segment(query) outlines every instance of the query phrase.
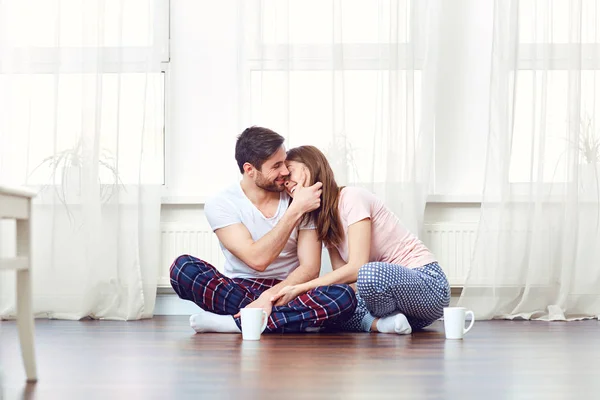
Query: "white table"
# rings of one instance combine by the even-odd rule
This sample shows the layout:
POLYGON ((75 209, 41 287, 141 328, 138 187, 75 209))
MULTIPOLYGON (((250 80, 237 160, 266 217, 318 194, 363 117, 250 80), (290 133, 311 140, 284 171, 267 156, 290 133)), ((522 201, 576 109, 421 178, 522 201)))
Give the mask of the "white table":
POLYGON ((31 210, 31 200, 36 194, 28 190, 0 186, 0 219, 15 219, 17 226, 17 248, 16 257, 10 258, 3 258, 0 254, 0 271, 7 270, 16 270, 17 298, 17 324, 25 370, 28 382, 33 382, 37 380, 36 370, 34 340, 34 320, 32 310, 32 297, 30 271, 31 267, 30 259, 31 255, 31 232, 30 228, 31 210))

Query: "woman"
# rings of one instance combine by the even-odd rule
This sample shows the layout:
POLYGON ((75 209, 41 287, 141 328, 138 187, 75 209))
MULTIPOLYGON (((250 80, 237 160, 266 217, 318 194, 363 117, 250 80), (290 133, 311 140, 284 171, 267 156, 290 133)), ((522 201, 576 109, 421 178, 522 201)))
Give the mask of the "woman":
POLYGON ((307 215, 316 226, 317 233, 329 251, 333 271, 309 282, 284 288, 274 297, 273 302, 282 299, 284 303, 318 286, 355 283, 359 304, 353 317, 342 325, 344 330, 408 334, 414 329, 421 329, 429 325, 442 316, 444 307, 449 306, 450 290, 447 279, 435 257, 417 237, 408 231, 382 201, 366 190, 358 187, 340 187, 336 184, 332 170, 324 154, 314 146, 302 146, 288 150, 286 162, 290 175, 285 187, 292 198, 297 185, 308 185, 321 181, 323 188, 321 207, 307 215))

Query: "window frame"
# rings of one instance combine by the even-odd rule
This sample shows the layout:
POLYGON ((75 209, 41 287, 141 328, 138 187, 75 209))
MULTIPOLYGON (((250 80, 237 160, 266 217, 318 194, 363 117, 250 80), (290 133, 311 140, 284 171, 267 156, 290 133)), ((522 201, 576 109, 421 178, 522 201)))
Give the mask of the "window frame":
MULTIPOLYGON (((150 73, 162 75, 163 102, 162 137, 162 178, 156 182, 163 186, 163 190, 167 183, 168 109, 168 101, 169 83, 171 4, 171 0, 152 0, 153 8, 153 41, 151 46, 93 47, 14 47, 9 50, 12 63, 0 64, 0 74, 22 74, 33 75, 56 74, 78 74, 93 73, 97 74, 128 73, 150 73), (102 60, 100 64, 96 63, 83 63, 72 60, 95 59, 102 60)), ((30 184, 33 188, 53 187, 58 185, 52 181, 44 184, 30 184)), ((102 187, 111 185, 101 183, 102 187)))

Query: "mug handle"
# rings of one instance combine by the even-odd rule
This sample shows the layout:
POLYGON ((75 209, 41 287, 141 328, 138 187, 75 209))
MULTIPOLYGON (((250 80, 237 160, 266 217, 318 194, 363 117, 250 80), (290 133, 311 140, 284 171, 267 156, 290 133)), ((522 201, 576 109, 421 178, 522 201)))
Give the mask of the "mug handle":
POLYGON ((466 329, 462 328, 464 329, 463 334, 464 336, 473 326, 475 321, 475 317, 473 312, 471 310, 467 310, 469 311, 466 311, 465 315, 471 315, 471 321, 469 326, 466 329))
POLYGON ((265 330, 268 322, 268 316, 265 310, 264 309, 262 310, 264 322, 261 328, 261 333, 265 330))

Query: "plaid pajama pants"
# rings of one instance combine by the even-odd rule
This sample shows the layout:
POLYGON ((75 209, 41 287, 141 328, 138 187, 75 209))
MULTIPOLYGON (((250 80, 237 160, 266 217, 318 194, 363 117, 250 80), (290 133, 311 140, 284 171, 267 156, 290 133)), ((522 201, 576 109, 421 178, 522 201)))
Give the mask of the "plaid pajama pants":
MULTIPOLYGON (((192 301, 204 310, 223 315, 236 315, 239 310, 255 300, 264 292, 281 281, 274 279, 253 279, 229 278, 220 273, 209 263, 189 255, 182 255, 175 260, 170 269, 170 277, 171 285, 180 298, 192 301)), ((265 332, 294 332, 315 331, 348 318, 352 315, 356 307, 356 297, 351 287, 347 285, 332 285, 318 287, 298 297, 286 305, 273 307, 265 332)), ((236 324, 241 328, 240 320, 236 317, 236 324)))

